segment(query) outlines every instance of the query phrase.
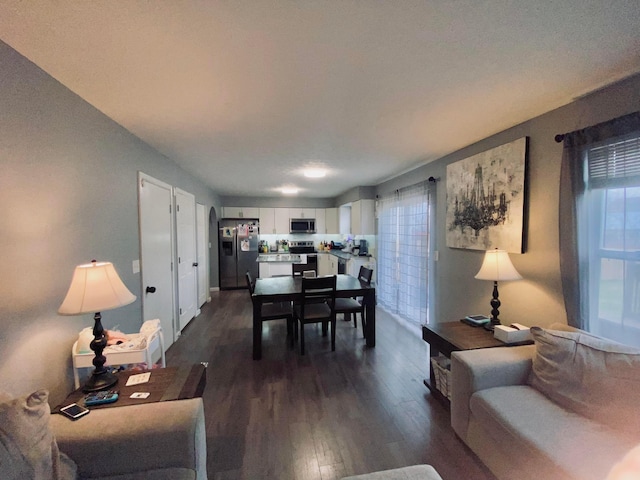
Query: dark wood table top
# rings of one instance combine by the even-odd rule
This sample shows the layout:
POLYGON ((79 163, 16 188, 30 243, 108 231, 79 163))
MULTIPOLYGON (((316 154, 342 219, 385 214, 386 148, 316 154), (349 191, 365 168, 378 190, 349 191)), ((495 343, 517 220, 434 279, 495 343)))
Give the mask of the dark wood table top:
POLYGON ((429 343, 442 353, 449 356, 451 351, 462 350, 467 350, 505 346, 511 346, 529 344, 534 342, 529 341, 507 344, 495 338, 493 332, 485 330, 484 328, 471 326, 461 321, 456 322, 447 322, 423 325, 423 340, 429 343))
MULTIPOLYGON (((171 367, 139 371, 129 370, 118 372, 118 383, 109 389, 119 391, 119 399, 114 403, 91 406, 86 408, 95 409, 107 408, 192 398, 201 397, 206 385, 206 368, 201 364, 196 364, 177 367, 171 367), (151 371, 149 382, 126 387, 127 380, 130 376, 151 371), (133 399, 129 397, 135 392, 147 392, 151 394, 145 399, 133 399)), ((73 403, 84 405, 83 401, 86 394, 80 388, 69 395, 62 404, 53 409, 52 413, 57 413, 60 407, 73 403)))
MULTIPOLYGON (((257 278, 255 286, 254 296, 263 301, 268 301, 273 299, 286 300, 293 300, 301 295, 302 277, 285 276, 283 277, 257 278)), ((351 297, 364 295, 366 293, 375 292, 375 287, 362 282, 357 278, 349 275, 337 274, 336 297, 351 297)))

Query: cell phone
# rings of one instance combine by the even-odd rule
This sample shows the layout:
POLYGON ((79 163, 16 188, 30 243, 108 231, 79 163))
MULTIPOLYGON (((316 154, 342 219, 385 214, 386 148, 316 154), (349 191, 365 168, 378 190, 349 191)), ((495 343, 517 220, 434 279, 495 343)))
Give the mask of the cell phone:
POLYGON ((103 404, 112 403, 118 400, 118 390, 110 390, 106 391, 94 392, 89 394, 85 396, 84 404, 88 406, 99 405, 103 404))
POLYGON ((73 403, 68 405, 61 408, 60 412, 73 420, 75 420, 89 413, 91 411, 86 408, 75 403, 73 403))

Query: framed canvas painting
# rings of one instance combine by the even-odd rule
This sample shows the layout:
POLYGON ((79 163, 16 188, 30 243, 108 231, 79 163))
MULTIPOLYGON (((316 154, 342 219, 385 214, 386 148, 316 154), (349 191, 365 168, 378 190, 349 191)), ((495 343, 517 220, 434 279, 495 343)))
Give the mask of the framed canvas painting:
POLYGON ((514 141, 475 155, 447 166, 446 242, 448 247, 455 248, 483 250, 498 248, 513 253, 524 253, 525 174, 528 138, 524 137, 514 141))

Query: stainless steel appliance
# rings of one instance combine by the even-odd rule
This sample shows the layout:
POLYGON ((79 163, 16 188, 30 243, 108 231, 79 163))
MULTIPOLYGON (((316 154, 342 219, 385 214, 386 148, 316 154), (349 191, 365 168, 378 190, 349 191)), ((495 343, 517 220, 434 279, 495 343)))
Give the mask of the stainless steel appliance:
POLYGON ((311 234, 316 233, 315 219, 310 219, 290 218, 290 234, 302 233, 306 233, 311 234))
POLYGON ((297 241, 293 240, 289 242, 289 251, 292 253, 296 253, 301 254, 302 259, 302 263, 293 265, 293 271, 294 275, 300 275, 306 271, 312 271, 317 275, 317 256, 313 241, 297 241))
POLYGON ((360 256, 367 256, 369 255, 368 250, 368 241, 363 239, 359 241, 358 254, 360 256))
POLYGON ((313 241, 302 241, 291 240, 289 243, 289 251, 292 253, 316 253, 313 241))
POLYGON ((259 219, 221 219, 218 224, 219 228, 219 272, 221 289, 246 288, 245 274, 248 270, 254 279, 259 276, 259 265, 257 261, 258 253, 259 219))

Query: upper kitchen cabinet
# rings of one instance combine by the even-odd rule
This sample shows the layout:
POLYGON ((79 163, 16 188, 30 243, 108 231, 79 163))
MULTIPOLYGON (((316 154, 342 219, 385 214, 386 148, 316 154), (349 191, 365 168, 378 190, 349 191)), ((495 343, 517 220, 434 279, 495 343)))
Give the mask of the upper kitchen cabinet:
POLYGON ((338 214, 338 208, 326 208, 325 211, 325 233, 330 234, 336 234, 340 233, 339 227, 338 214))
POLYGON ((290 225, 289 208, 274 208, 275 230, 275 234, 284 234, 288 235, 290 232, 290 225))
POLYGON ((375 235, 375 200, 363 199, 351 203, 351 234, 356 235, 375 235))
POLYGON ((223 209, 223 218, 243 218, 256 219, 260 218, 260 208, 256 207, 228 207, 224 206, 223 209))
POLYGON ((340 206, 338 210, 339 220, 339 229, 338 233, 342 235, 346 235, 351 233, 351 205, 349 204, 340 206))
POLYGON ((274 208, 259 208, 259 209, 260 234, 276 234, 275 215, 274 208))
POLYGON ((311 208, 289 208, 289 218, 300 218, 311 219, 315 218, 316 214, 316 209, 311 208))
POLYGON ((326 226, 326 216, 325 209, 315 209, 315 226, 317 234, 324 234, 328 233, 326 226))

